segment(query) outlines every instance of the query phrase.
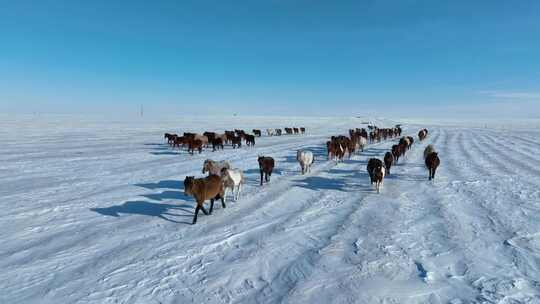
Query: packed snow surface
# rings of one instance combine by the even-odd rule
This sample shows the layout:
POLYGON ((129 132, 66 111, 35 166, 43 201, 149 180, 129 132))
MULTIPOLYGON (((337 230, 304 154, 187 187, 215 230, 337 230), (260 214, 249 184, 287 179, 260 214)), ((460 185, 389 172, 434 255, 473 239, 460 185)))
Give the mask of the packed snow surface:
POLYGON ((0 123, 0 240, 0 303, 455 303, 540 303, 540 137, 537 129, 481 128, 461 126, 403 124, 404 134, 416 138, 412 149, 390 171, 378 196, 369 182, 366 167, 368 158, 383 156, 398 139, 368 145, 367 150, 339 163, 327 160, 325 143, 331 135, 343 134, 369 120, 384 128, 399 122, 362 118, 199 117, 174 121, 108 121, 39 117, 5 118, 0 123), (202 163, 206 159, 225 160, 245 171, 247 182, 239 202, 228 200, 225 210, 218 202, 212 215, 199 214, 197 225, 191 225, 195 202, 183 192, 183 178, 188 175, 201 176, 202 163), (166 146, 163 132, 281 128, 290 126, 307 127, 306 135, 257 138, 256 146, 191 155, 166 146), (433 143, 442 161, 435 180, 430 182, 423 161, 423 148, 433 143), (257 155, 273 156, 277 166, 270 183, 259 187, 257 155), (299 148, 311 150, 316 158, 311 173, 302 176, 295 158, 299 148), (424 127, 430 131, 426 141, 418 142, 417 131, 424 127))

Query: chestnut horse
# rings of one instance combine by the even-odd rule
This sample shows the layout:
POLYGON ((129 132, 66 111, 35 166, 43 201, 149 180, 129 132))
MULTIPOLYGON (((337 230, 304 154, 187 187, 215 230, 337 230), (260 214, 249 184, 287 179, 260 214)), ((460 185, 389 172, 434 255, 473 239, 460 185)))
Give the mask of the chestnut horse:
POLYGON ((221 199, 222 207, 226 208, 224 200, 224 190, 221 177, 216 175, 210 175, 204 178, 199 178, 195 179, 194 176, 187 176, 184 181, 184 190, 186 195, 194 197, 197 203, 192 223, 196 225, 199 210, 202 210, 205 215, 211 214, 213 210, 214 202, 217 199, 221 199), (208 213, 204 207, 204 203, 206 200, 210 200, 210 209, 208 213))

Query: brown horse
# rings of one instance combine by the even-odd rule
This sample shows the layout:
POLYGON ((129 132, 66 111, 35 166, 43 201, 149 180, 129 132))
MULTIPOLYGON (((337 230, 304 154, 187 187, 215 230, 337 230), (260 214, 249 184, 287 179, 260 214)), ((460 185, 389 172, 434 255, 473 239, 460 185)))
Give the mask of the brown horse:
POLYGON ((258 137, 261 137, 262 135, 261 130, 257 129, 254 129, 252 130, 254 135, 258 137))
POLYGON ((184 190, 186 195, 194 197, 197 203, 192 224, 196 224, 199 210, 202 210, 205 215, 211 214, 213 210, 214 202, 217 199, 221 199, 222 207, 226 208, 224 200, 224 190, 222 181, 220 176, 214 175, 210 175, 204 178, 199 178, 195 179, 194 176, 187 176, 184 181, 184 190), (204 207, 204 203, 206 200, 210 200, 210 209, 208 213, 204 207))
POLYGON ((347 144, 343 142, 338 138, 334 137, 333 136, 331 140, 327 142, 328 156, 329 161, 332 158, 337 161, 342 160, 347 150, 347 144))
POLYGON ((260 184, 262 187, 263 183, 263 176, 264 174, 265 182, 269 182, 271 175, 275 165, 275 160, 271 157, 258 156, 258 160, 260 171, 260 184))
POLYGON ((304 127, 300 127, 300 132, 303 134, 305 134, 306 128, 304 127))

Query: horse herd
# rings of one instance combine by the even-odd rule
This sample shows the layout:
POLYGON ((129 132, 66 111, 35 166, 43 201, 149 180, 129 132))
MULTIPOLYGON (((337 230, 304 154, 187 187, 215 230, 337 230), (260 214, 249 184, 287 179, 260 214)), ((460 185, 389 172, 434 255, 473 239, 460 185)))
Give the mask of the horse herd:
MULTIPOLYGON (((220 149, 223 150, 226 144, 230 144, 233 149, 240 148, 243 140, 246 146, 255 146, 255 137, 262 137, 262 131, 258 129, 253 129, 251 134, 246 133, 244 130, 238 129, 231 131, 225 131, 224 133, 206 132, 202 134, 184 132, 182 136, 172 133, 165 133, 164 136, 170 146, 175 147, 182 148, 187 147, 187 152, 193 155, 196 149, 201 154, 204 147, 208 148, 211 144, 213 152, 220 149)), ((286 135, 299 134, 305 134, 306 130, 304 127, 284 128, 285 133, 286 135)), ((281 136, 283 133, 282 129, 270 129, 266 129, 268 136, 281 136)))
MULTIPOLYGON (((366 168, 370 177, 371 184, 375 183, 377 193, 379 193, 385 177, 390 174, 390 170, 393 164, 398 162, 400 157, 405 155, 405 154, 411 147, 414 142, 414 138, 410 136, 405 136, 400 138, 399 143, 392 146, 391 151, 386 152, 382 161, 376 158, 370 158, 366 168)), ((424 159, 426 167, 429 171, 429 175, 428 179, 431 180, 435 177, 435 172, 440 164, 440 160, 437 153, 432 145, 428 145, 424 151, 424 159)), ((422 141, 427 137, 428 131, 427 129, 421 129, 418 134, 419 140, 422 141)))
MULTIPOLYGON (((197 203, 192 224, 197 223, 197 217, 200 210, 206 215, 212 213, 215 200, 221 200, 222 207, 226 208, 227 193, 229 189, 235 201, 239 199, 245 180, 243 170, 232 168, 228 161, 215 161, 208 159, 203 162, 202 174, 208 173, 208 176, 199 179, 194 176, 187 176, 184 181, 184 190, 186 195, 194 197, 197 203), (210 200, 210 211, 205 210, 204 202, 210 200)), ((400 127, 390 128, 378 128, 372 125, 369 133, 364 129, 349 129, 349 136, 334 136, 327 142, 328 158, 340 161, 346 156, 350 157, 354 152, 362 151, 368 142, 379 142, 385 139, 399 137, 402 132, 400 127)), ((389 174, 391 168, 411 147, 414 142, 414 138, 410 136, 405 136, 400 138, 398 144, 392 146, 391 151, 386 152, 383 159, 369 158, 367 165, 367 170, 370 177, 371 184, 374 184, 378 194, 385 178, 389 174)), ((260 176, 260 185, 262 186, 264 181, 269 182, 275 166, 275 160, 268 156, 258 156, 258 160, 260 176)), ((437 153, 432 145, 428 145, 424 151, 425 164, 429 171, 429 180, 434 178, 436 170, 440 163, 437 153)), ((314 161, 314 154, 310 151, 298 149, 296 158, 300 165, 302 174, 308 173, 314 161)), ((195 134, 185 133, 182 140, 189 137, 188 147, 192 141, 200 140, 203 135, 214 140, 222 136, 232 143, 229 130, 221 135, 209 132, 205 132, 202 136, 195 134)), ((177 135, 166 134, 165 138, 174 145, 180 139, 177 135)), ((234 137, 241 138, 249 142, 245 132, 236 129, 234 137)), ((428 129, 421 129, 418 135, 420 141, 424 140, 428 133, 428 129)), ((261 133, 253 132, 255 136, 261 133)), ((305 129, 300 132, 305 133, 305 129)))

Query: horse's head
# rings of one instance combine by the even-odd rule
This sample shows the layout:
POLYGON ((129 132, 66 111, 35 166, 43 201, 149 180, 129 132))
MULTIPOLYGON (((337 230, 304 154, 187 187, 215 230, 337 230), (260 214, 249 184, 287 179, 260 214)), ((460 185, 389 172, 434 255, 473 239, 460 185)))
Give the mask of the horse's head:
POLYGON ((208 171, 210 171, 211 162, 213 162, 209 159, 208 159, 206 160, 205 160, 203 165, 202 172, 203 174, 207 172, 208 171))
POLYGON ((185 195, 189 195, 188 196, 192 195, 192 189, 194 182, 195 179, 194 176, 186 176, 185 180, 184 181, 184 189, 185 195))
POLYGON ((228 173, 228 169, 227 167, 223 167, 220 172, 221 172, 221 177, 225 177, 228 173))

